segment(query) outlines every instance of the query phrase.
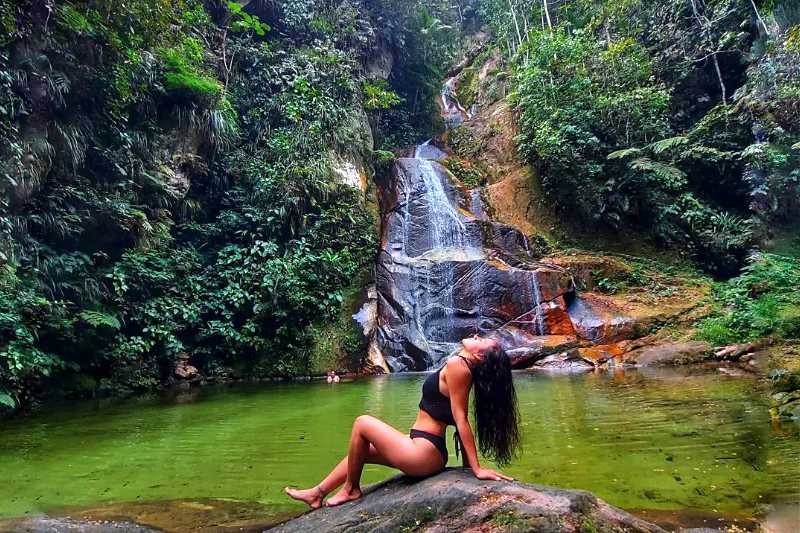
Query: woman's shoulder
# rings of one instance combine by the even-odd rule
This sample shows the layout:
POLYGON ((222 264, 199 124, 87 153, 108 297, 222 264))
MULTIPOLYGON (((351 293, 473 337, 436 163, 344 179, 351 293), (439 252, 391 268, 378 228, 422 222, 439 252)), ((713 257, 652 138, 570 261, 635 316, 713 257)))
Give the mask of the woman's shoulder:
POLYGON ((448 371, 453 368, 456 368, 462 371, 466 370, 471 374, 472 370, 472 366, 470 362, 467 358, 462 355, 458 353, 455 353, 450 355, 446 361, 446 365, 448 371))

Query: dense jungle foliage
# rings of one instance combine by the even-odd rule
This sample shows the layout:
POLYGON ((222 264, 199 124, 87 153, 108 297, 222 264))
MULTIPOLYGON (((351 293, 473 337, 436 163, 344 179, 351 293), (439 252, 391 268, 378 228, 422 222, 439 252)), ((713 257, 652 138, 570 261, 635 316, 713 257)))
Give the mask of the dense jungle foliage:
MULTIPOLYGON (((369 178, 376 148, 415 141, 435 128, 434 99, 443 71, 459 44, 459 29, 431 13, 456 14, 434 2, 342 1, 314 0, 228 3, 215 0, 74 0, 1 0, 0 5, 0 317, 0 409, 26 403, 45 390, 85 395, 143 389, 170 382, 177 365, 191 363, 206 377, 281 376, 319 371, 342 362, 334 357, 320 361, 314 344, 361 288, 375 251, 375 213, 364 191, 345 183, 336 171, 345 161, 369 178)), ((361 357, 361 341, 354 326, 344 325, 335 356, 361 357)))
MULTIPOLYGON (((370 279, 377 232, 370 176, 394 156, 390 151, 424 140, 443 129, 435 101, 443 81, 478 35, 488 35, 468 70, 499 51, 499 61, 488 73, 494 101, 507 95, 518 116, 518 150, 537 170, 545 196, 564 222, 616 232, 622 238, 652 237, 660 246, 681 252, 718 278, 714 315, 701 324, 701 336, 719 344, 766 335, 800 337, 798 260, 778 254, 752 254, 798 226, 800 195, 800 4, 792 0, 257 0, 233 2, 218 0, 0 0, 0 410, 30 404, 44 393, 90 395, 146 389, 170 383, 177 368, 191 363, 207 378, 286 376, 323 371, 344 361, 360 366, 365 342, 349 317, 370 279)), ((457 88, 463 106, 477 105, 477 74, 471 86, 457 88)))
POLYGON ((562 215, 582 221, 590 227, 598 222, 625 235, 627 230, 645 230, 664 246, 685 251, 710 272, 726 278, 737 274, 752 246, 770 241, 776 228, 797 219, 800 194, 800 3, 789 1, 713 0, 652 1, 634 0, 584 0, 544 2, 540 0, 483 0, 478 9, 489 23, 506 59, 512 97, 520 112, 519 151, 539 168, 545 192, 562 215))
MULTIPOLYGON (((622 239, 636 239, 649 234, 660 246, 683 253, 706 271, 726 280, 718 283, 711 297, 713 315, 700 322, 697 336, 718 345, 765 337, 800 339, 800 224, 800 3, 791 1, 711 0, 659 1, 625 0, 542 1, 538 0, 482 0, 476 8, 492 29, 494 45, 502 51, 503 63, 495 77, 508 79, 506 88, 519 114, 518 150, 537 168, 544 192, 563 220, 577 222, 577 228, 603 228, 622 239), (780 254, 760 252, 775 248, 780 254)), ((476 91, 461 90, 467 106, 476 91)))

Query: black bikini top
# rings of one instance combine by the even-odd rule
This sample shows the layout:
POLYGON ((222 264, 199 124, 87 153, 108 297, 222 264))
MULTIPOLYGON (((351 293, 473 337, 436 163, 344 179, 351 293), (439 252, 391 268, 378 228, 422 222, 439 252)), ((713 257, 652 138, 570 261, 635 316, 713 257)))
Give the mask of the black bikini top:
MULTIPOLYGON (((442 365, 438 370, 428 376, 424 382, 422 388, 422 397, 419 404, 419 408, 425 411, 433 418, 450 425, 456 425, 452 413, 450 399, 441 393, 439 387, 439 378, 441 370, 446 365, 442 365)), ((472 370, 469 360, 459 354, 455 354, 466 362, 471 372, 472 370)))

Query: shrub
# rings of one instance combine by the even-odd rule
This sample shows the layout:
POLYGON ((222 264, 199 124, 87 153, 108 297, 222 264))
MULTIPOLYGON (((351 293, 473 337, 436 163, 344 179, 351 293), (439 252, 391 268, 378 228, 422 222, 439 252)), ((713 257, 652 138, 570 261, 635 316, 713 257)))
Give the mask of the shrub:
POLYGON ((715 315, 700 322, 699 337, 715 344, 724 344, 749 340, 770 335, 782 338, 800 338, 799 318, 800 314, 800 259, 771 254, 758 254, 752 256, 740 276, 718 285, 713 294, 714 302, 717 308, 715 315))

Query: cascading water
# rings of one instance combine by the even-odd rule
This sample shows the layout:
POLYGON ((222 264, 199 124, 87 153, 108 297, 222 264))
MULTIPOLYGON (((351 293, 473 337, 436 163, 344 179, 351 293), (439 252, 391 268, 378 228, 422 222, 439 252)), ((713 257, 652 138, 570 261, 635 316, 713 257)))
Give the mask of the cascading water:
MULTIPOLYGON (((447 176, 434 168, 431 160, 443 156, 443 152, 431 144, 430 140, 416 147, 414 154, 420 181, 417 193, 421 195, 421 203, 426 207, 426 217, 417 224, 424 225, 425 229, 408 224, 404 231, 413 232, 427 231, 428 245, 408 256, 414 297, 414 318, 418 328, 422 332, 428 348, 431 352, 436 351, 434 344, 448 344, 449 333, 454 327, 456 275, 455 266, 458 262, 479 259, 483 257, 479 238, 469 232, 454 202, 447 194, 443 181, 447 176)), ((404 219, 410 221, 408 208, 410 201, 407 195, 404 219)), ((408 242, 408 235, 404 235, 404 242, 408 242)))
MULTIPOLYGON (((381 251, 376 267, 377 311, 376 334, 374 348, 392 371, 423 370, 437 365, 468 335, 494 331, 507 350, 540 345, 559 304, 563 317, 566 313, 564 303, 554 304, 553 300, 569 290, 558 270, 540 265, 533 270, 526 266, 526 238, 512 227, 490 220, 482 206, 480 187, 466 191, 457 184, 445 167, 436 162, 447 155, 430 140, 415 147, 413 158, 398 158, 391 175, 379 182, 382 219, 381 251)), ((443 114, 463 118, 469 115, 451 96, 455 82, 449 79, 442 92, 443 114)), ((562 325, 560 332, 570 328, 562 325)))
POLYGON ((414 156, 415 159, 436 160, 446 157, 446 153, 431 143, 431 138, 423 143, 415 147, 414 156))
POLYGON ((442 114, 448 127, 453 127, 461 123, 465 120, 472 118, 472 114, 461 105, 455 95, 455 89, 456 77, 452 77, 444 81, 440 95, 442 107, 442 114))
POLYGON ((531 289, 533 300, 536 305, 534 313, 533 321, 538 335, 545 335, 546 332, 542 310, 541 291, 536 274, 531 277, 531 289))
POLYGON ((430 210, 430 217, 429 222, 432 235, 432 244, 436 249, 449 248, 462 248, 467 247, 466 240, 466 228, 447 196, 442 185, 439 175, 435 173, 429 160, 419 159, 420 172, 425 185, 426 202, 430 210))

